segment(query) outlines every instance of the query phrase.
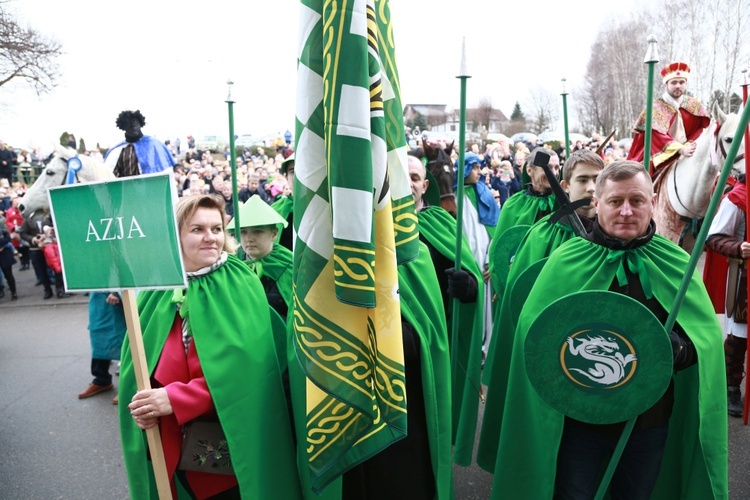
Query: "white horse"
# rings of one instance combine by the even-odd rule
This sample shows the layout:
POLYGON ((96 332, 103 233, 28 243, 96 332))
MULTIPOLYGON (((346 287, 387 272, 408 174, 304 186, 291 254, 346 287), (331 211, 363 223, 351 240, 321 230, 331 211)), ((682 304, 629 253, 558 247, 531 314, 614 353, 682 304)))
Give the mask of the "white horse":
POLYGON ((59 186, 65 184, 68 176, 68 160, 77 156, 81 163, 81 167, 75 174, 76 182, 89 182, 114 178, 113 174, 106 169, 103 163, 92 157, 83 155, 79 156, 75 150, 56 145, 54 155, 40 175, 23 197, 20 209, 25 218, 37 210, 49 210, 47 192, 49 187, 59 186))
MULTIPOLYGON (((726 159, 727 152, 732 142, 739 123, 739 115, 732 113, 726 115, 716 102, 711 111, 712 121, 696 142, 696 150, 693 156, 682 158, 663 169, 657 176, 654 183, 654 190, 657 196, 654 217, 657 232, 676 243, 688 252, 692 251, 697 233, 692 230, 705 216, 717 177, 726 159)), ((734 175, 745 174, 745 164, 744 151, 741 145, 733 165, 734 175)))

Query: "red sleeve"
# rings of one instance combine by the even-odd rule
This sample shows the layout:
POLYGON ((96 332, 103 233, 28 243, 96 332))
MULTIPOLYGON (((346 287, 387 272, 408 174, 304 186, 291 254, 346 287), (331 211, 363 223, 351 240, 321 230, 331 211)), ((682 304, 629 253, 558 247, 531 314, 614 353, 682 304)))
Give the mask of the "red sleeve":
POLYGON ((695 116, 686 111, 681 109, 681 113, 683 118, 683 122, 686 132, 687 139, 692 142, 695 142, 701 135, 706 127, 708 127, 710 123, 710 118, 705 116, 695 116))
POLYGON ((634 138, 627 156, 627 160, 642 162, 644 156, 643 152, 644 146, 644 138, 645 134, 641 131, 636 131, 634 138))

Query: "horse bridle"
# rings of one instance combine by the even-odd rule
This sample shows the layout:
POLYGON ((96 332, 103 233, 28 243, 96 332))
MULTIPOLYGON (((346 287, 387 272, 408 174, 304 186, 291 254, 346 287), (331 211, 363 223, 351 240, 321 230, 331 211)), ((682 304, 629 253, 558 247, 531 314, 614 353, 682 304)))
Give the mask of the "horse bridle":
MULTIPOLYGON (((695 213, 685 206, 685 204, 681 201, 677 187, 676 181, 677 175, 677 169, 679 165, 679 161, 676 161, 674 166, 673 185, 674 190, 677 200, 684 210, 692 215, 694 219, 701 219, 700 215, 695 213)), ((727 159, 727 153, 722 140, 719 136, 720 129, 721 129, 720 125, 716 122, 716 130, 713 132, 713 136, 716 143, 715 149, 717 153, 721 153, 721 158, 727 159)), ((733 165, 744 159, 744 152, 736 156, 733 165)))
MULTIPOLYGON (((726 159, 727 157, 727 153, 724 147, 723 141, 718 137, 720 129, 717 123, 716 131, 713 133, 717 143, 716 150, 721 153, 723 158, 726 159)), ((744 151, 736 155, 733 165, 741 161, 745 158, 744 151)))

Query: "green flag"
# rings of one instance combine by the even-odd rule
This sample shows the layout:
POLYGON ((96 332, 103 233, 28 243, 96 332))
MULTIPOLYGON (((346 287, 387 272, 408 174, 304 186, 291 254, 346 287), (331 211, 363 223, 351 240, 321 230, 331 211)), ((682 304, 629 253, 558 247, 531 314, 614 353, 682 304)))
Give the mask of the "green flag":
POLYGON ((295 252, 294 301, 294 348, 306 377, 306 444, 313 489, 319 491, 344 472, 406 435, 406 407, 398 290, 396 247, 402 262, 416 257, 418 250, 417 220, 406 174, 406 151, 394 59, 387 2, 330 2, 303 0, 301 10, 296 123, 297 140, 294 199, 295 252), (386 63, 381 63, 380 46, 387 44, 386 63))

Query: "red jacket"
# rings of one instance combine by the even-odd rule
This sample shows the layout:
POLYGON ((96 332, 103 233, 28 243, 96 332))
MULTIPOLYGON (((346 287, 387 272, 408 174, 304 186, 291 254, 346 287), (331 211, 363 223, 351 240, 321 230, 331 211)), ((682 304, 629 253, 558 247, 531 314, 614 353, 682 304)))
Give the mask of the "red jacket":
MULTIPOLYGON (((182 337, 182 319, 177 315, 169 333, 154 373, 155 387, 165 387, 174 413, 160 418, 160 431, 168 475, 172 486, 173 498, 177 498, 174 476, 179 460, 182 444, 182 425, 198 417, 215 414, 215 408, 204 377, 193 341, 186 355, 182 337)), ((194 494, 200 499, 210 497, 237 485, 237 479, 233 476, 188 471, 186 477, 194 494)))
POLYGON ((52 242, 54 243, 49 243, 43 246, 42 250, 44 254, 47 265, 56 273, 61 274, 62 270, 59 249, 57 242, 52 242))

